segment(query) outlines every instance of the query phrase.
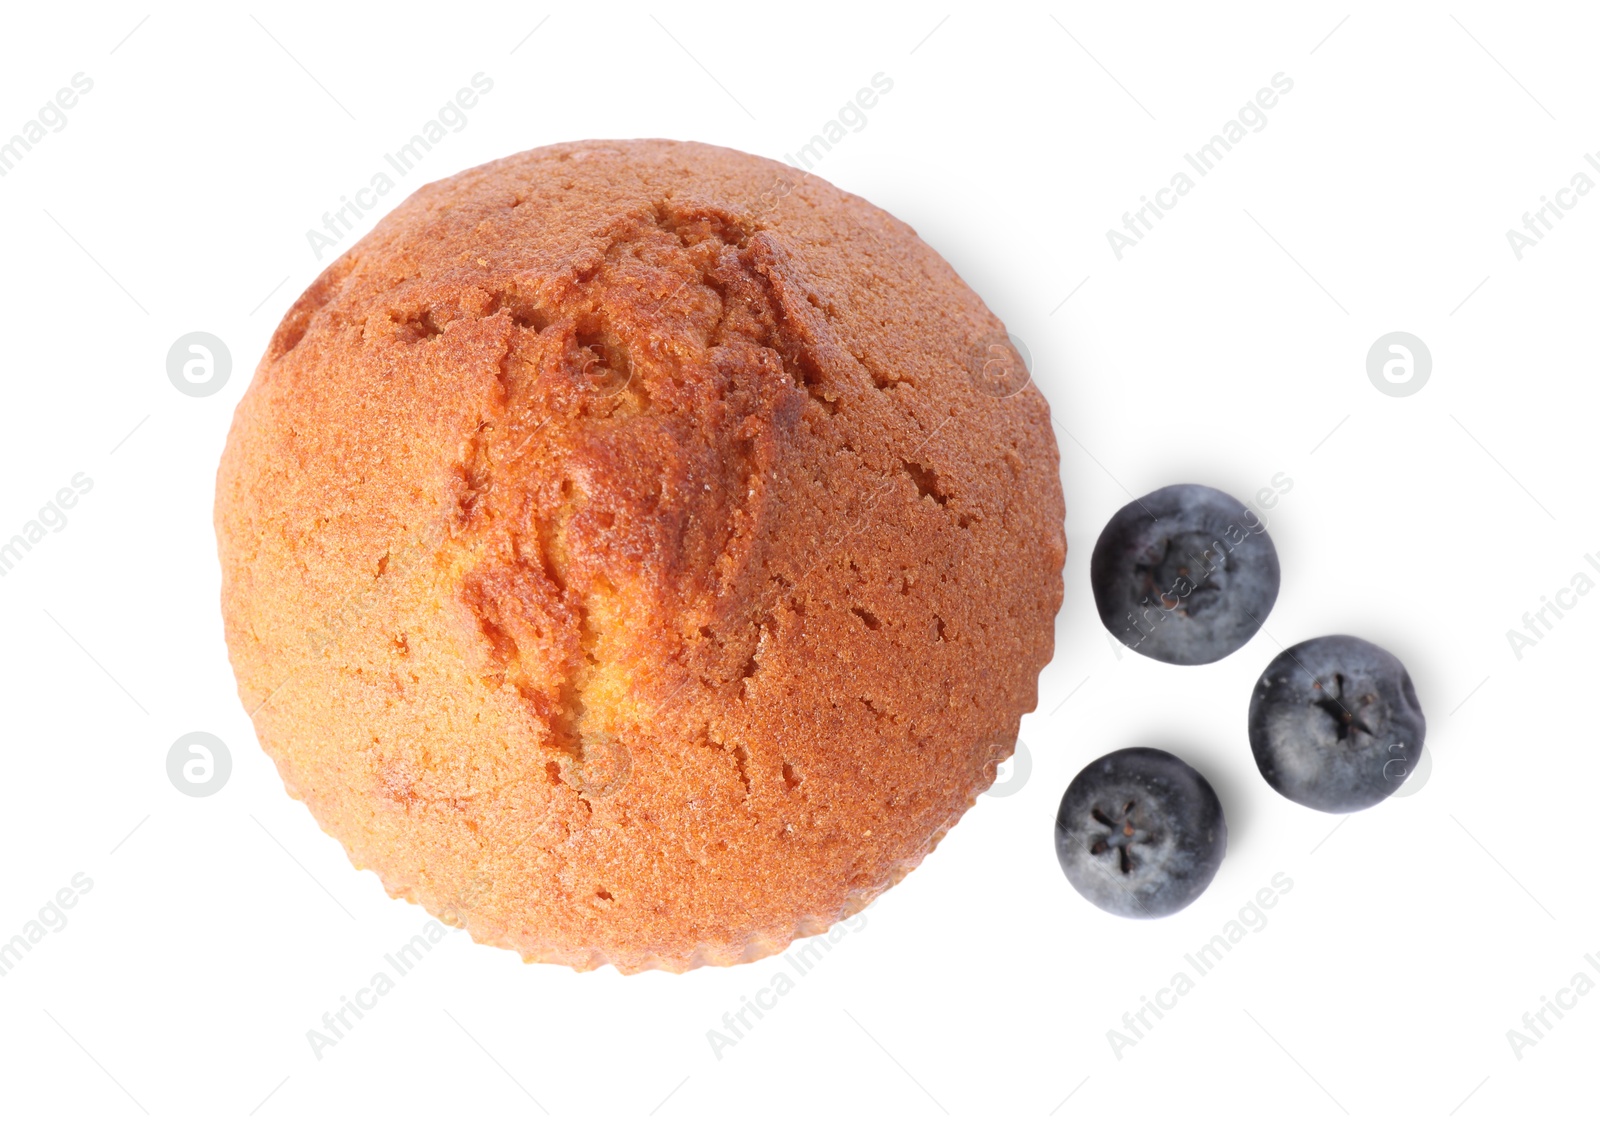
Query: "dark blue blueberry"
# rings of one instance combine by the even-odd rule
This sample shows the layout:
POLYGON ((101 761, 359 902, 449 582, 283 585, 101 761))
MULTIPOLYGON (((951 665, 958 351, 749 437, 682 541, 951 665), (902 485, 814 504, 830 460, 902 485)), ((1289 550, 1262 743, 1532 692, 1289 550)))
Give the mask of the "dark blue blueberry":
POLYGON ((1411 679, 1400 661, 1385 649, 1353 636, 1331 635, 1302 642, 1281 653, 1267 667, 1256 686, 1249 713, 1249 738, 1262 777, 1283 795, 1299 803, 1325 812, 1346 813, 1370 807, 1393 793, 1418 764, 1425 734, 1425 722, 1411 679))
POLYGON ((1115 751, 1089 764, 1075 777, 1063 795, 1055 825, 1055 847, 1063 871, 1074 888, 1098 908, 1129 918, 1153 918, 1172 914, 1197 899, 1215 876, 1226 851, 1227 830, 1219 798, 1204 777, 1181 759, 1158 749, 1137 747, 1115 751))
POLYGON ((1133 650, 1164 662, 1189 665, 1211 663, 1242 647, 1257 631, 1273 607, 1279 590, 1280 574, 1276 551, 1262 521, 1233 497, 1207 486, 1184 484, 1159 489, 1119 509, 1101 533, 1090 560, 1091 585, 1102 622, 1114 637, 1133 650))

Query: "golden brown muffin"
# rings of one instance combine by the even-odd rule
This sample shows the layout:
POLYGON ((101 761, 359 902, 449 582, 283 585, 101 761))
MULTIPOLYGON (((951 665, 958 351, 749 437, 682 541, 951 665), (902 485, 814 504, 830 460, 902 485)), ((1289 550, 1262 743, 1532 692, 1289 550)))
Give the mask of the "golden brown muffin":
POLYGON ((219 471, 215 511, 227 642, 244 703, 288 788, 388 891, 531 961, 677 970, 757 959, 857 911, 913 868, 993 780, 1051 654, 1065 548, 1058 460, 1045 402, 1033 387, 1001 397, 980 372, 1004 328, 954 271, 907 226, 861 199, 772 161, 699 143, 587 141, 524 152, 422 188, 330 267, 285 315, 237 411, 219 471))

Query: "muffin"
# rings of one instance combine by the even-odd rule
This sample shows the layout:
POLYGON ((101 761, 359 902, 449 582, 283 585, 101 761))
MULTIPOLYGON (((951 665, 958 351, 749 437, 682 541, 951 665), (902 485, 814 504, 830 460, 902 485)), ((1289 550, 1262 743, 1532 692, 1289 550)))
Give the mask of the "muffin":
POLYGON ((861 199, 772 161, 703 144, 650 140, 567 143, 522 153, 423 187, 330 266, 288 310, 237 409, 218 474, 215 510, 227 644, 244 705, 288 789, 387 891, 530 961, 676 971, 755 960, 859 910, 917 865, 995 777, 1051 654, 1065 548, 1057 456, 1046 403, 1033 386, 995 388, 995 357, 1020 365, 996 316, 910 228, 861 199))

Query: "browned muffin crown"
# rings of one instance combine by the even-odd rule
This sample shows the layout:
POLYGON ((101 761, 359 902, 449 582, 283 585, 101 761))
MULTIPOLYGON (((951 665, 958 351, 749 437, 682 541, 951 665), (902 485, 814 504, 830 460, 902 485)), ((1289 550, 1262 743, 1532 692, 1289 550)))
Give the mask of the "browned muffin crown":
POLYGON ((693 142, 631 141, 551 145, 424 187, 332 265, 286 314, 237 412, 219 472, 216 509, 228 646, 244 702, 287 787, 387 890, 530 960, 675 970, 754 959, 861 908, 914 867, 995 776, 1051 652, 1065 547, 1057 458, 1044 399, 1032 388, 998 398, 973 376, 973 360, 1004 328, 946 263, 903 224, 859 198, 771 161, 693 142))

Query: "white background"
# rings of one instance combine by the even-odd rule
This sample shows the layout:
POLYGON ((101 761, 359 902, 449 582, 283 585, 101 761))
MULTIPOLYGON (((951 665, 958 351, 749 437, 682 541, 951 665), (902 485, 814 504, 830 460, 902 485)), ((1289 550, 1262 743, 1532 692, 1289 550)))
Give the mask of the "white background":
POLYGON ((0 983, 0 1117, 13 1125, 417 1125, 455 1119, 520 1125, 1155 1124, 1165 1121, 1508 1125, 1588 1110, 1600 1003, 1591 993, 1518 1060, 1505 1035, 1600 952, 1594 876, 1595 662, 1600 596, 1589 595, 1518 658, 1505 634, 1596 557, 1593 322, 1600 194, 1585 198, 1519 261, 1504 236, 1600 149, 1596 22, 1578 7, 1256 5, 1203 15, 1180 6, 906 9, 847 4, 528 8, 266 5, 252 10, 29 5, 6 13, 0 136, 8 136, 80 70, 95 87, 0 183, 8 341, 0 432, 0 541, 81 471, 95 486, 0 585, 0 938, 11 936, 79 871, 95 886, 0 983), (401 188, 557 140, 645 136, 701 139, 777 158, 803 144, 879 71, 894 88, 814 171, 912 223, 1026 343, 1057 423, 1070 545, 1055 657, 1023 729, 1032 775, 1015 795, 987 798, 721 1061, 705 1035, 784 964, 632 976, 533 965, 454 934, 318 1062, 304 1036, 425 923, 422 910, 387 898, 284 792, 236 697, 222 642, 211 512, 213 476, 232 410, 281 313, 321 269, 304 235, 480 70, 495 86, 401 188), (1134 493, 1196 480, 1248 497, 1282 471, 1294 484, 1266 516, 1283 564, 1283 590, 1264 634, 1203 670, 1164 666, 1113 646, 1094 614, 1086 566, 1099 527, 1134 493), (1332 631, 1368 636, 1405 660, 1427 711, 1432 772, 1419 792, 1341 820, 1284 801, 1256 773, 1244 732, 1251 682, 1281 646, 1332 631), (1180 915, 1151 923, 1113 919, 1080 899, 1059 874, 1049 831, 1061 790, 1087 760, 1134 743, 1165 747, 1201 767, 1225 802, 1231 850, 1212 888, 1180 915), (1105 236, 1279 71, 1294 89, 1138 246, 1116 259, 1105 236), (1140 1042, 1117 1059, 1106 1037, 1279 871, 1294 890, 1140 1042), (195 729, 217 734, 233 752, 232 778, 215 797, 185 797, 166 778, 167 747, 195 729), (1418 334, 1432 350, 1432 378, 1416 396, 1383 395, 1365 373, 1368 346, 1392 329, 1418 334), (193 329, 227 342, 234 374, 214 397, 182 396, 164 371, 168 346, 193 329))

